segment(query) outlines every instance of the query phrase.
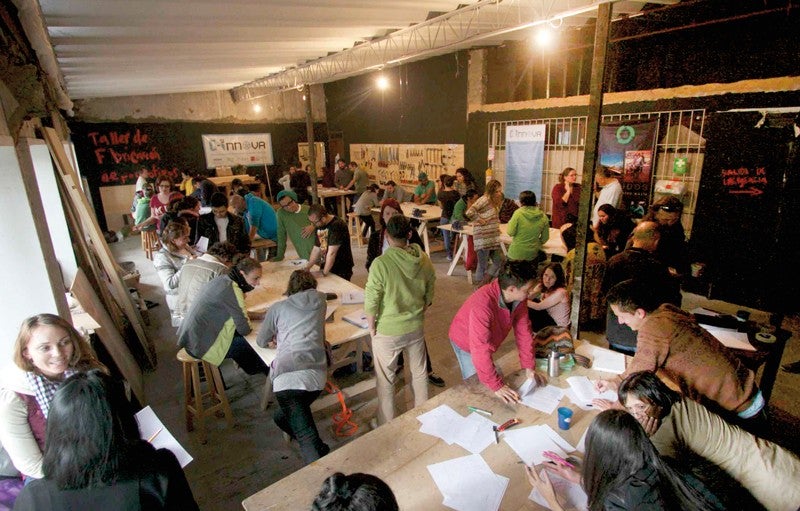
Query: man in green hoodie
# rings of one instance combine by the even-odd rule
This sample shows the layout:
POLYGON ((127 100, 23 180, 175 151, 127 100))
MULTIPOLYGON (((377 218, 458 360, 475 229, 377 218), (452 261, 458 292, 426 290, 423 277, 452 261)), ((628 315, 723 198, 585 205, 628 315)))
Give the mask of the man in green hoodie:
POLYGON ((419 245, 408 243, 411 227, 407 217, 397 215, 389 220, 386 229, 389 248, 373 261, 365 288, 365 309, 372 338, 372 350, 374 359, 378 402, 377 424, 383 424, 394 418, 394 382, 400 353, 405 352, 404 357, 411 373, 415 407, 428 400, 426 357, 423 327, 425 310, 432 302, 434 290, 435 272, 429 257, 419 245))
POLYGON ((538 208, 535 193, 527 190, 520 193, 520 201, 521 207, 514 212, 508 224, 507 234, 513 238, 507 254, 510 260, 523 260, 538 263, 542 247, 549 240, 549 221, 546 215, 538 208))

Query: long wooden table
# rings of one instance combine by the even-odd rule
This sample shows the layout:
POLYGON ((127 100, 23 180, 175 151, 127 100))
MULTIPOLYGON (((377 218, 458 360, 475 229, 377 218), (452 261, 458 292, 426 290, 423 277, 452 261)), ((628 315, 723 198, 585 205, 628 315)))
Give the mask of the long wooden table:
POLYGON ((214 177, 209 177, 208 180, 215 184, 219 188, 221 192, 227 195, 227 189, 233 180, 237 179, 241 180, 243 185, 249 185, 254 184, 259 185, 259 196, 263 198, 264 194, 263 183, 253 176, 243 174, 243 175, 218 176, 214 177))
MULTIPOLYGON (((468 237, 472 236, 474 231, 474 226, 470 223, 464 223, 460 229, 454 229, 452 224, 439 225, 439 229, 446 230, 462 235, 460 243, 447 272, 448 277, 452 275, 456 267, 462 258, 466 265, 468 237)), ((565 257, 567 252, 560 230, 551 227, 549 231, 549 240, 543 245, 542 250, 547 254, 565 257)), ((500 245, 504 254, 507 254, 507 246, 511 244, 513 238, 507 234, 508 224, 500 224, 500 245)), ((467 276, 470 283, 472 282, 472 272, 467 270, 467 276)))
MULTIPOLYGON (((522 405, 507 405, 498 400, 489 390, 473 378, 436 396, 421 406, 413 409, 244 500, 243 507, 248 511, 309 509, 324 480, 335 472, 365 472, 381 477, 392 489, 402 510, 428 510, 449 509, 442 504, 443 497, 428 472, 427 465, 471 454, 456 444, 449 445, 439 438, 419 432, 420 424, 416 417, 446 403, 461 415, 468 415, 467 405, 493 411, 492 421, 501 424, 514 416, 522 421, 519 427, 548 424, 573 446, 577 446, 581 437, 597 412, 583 410, 574 405, 565 396, 560 405, 571 407, 574 412, 571 430, 565 431, 558 430, 556 413, 548 415, 522 405)), ((510 479, 500 510, 544 509, 528 499, 531 489, 515 452, 501 439, 499 444, 489 446, 480 454, 495 473, 510 479)), ((566 377, 583 374, 591 379, 609 378, 609 374, 577 367, 551 380, 554 385, 567 388, 566 377)), ((519 371, 506 380, 517 387, 525 380, 525 371, 519 371)))
POLYGON ((317 190, 317 196, 320 204, 324 204, 324 199, 334 197, 336 198, 339 212, 339 216, 341 219, 346 220, 346 216, 345 197, 349 195, 354 195, 356 191, 350 190, 343 190, 336 188, 331 188, 319 187, 317 190))
MULTIPOLYGON (((336 351, 345 352, 333 362, 331 371, 348 364, 355 362, 359 372, 362 371, 362 355, 365 348, 369 350, 369 331, 358 327, 341 319, 344 315, 363 309, 363 304, 342 305, 341 300, 342 294, 348 292, 363 292, 363 288, 332 274, 323 277, 317 273, 318 290, 327 293, 336 293, 337 299, 328 301, 328 305, 336 305, 333 320, 325 324, 326 340, 334 347, 355 342, 355 357, 348 357, 346 347, 336 351)), ((245 301, 248 311, 260 311, 283 299, 290 275, 295 270, 304 267, 296 260, 287 260, 279 262, 262 262, 263 271, 260 286, 247 294, 245 301)), ((252 321, 253 331, 245 338, 268 365, 275 357, 277 350, 259 347, 256 342, 257 335, 263 321, 252 321)))

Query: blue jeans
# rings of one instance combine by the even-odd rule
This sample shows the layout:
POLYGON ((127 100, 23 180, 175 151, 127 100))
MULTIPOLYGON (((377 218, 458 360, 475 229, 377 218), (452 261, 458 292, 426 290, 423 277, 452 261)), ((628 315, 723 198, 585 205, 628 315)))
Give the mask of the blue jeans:
POLYGON ((291 389, 275 392, 275 397, 279 407, 273 412, 273 419, 279 428, 298 441, 303 461, 308 464, 320 458, 330 452, 329 446, 322 441, 317 430, 310 407, 314 400, 320 395, 321 391, 311 391, 291 389))
POLYGON ((490 258, 492 261, 492 269, 487 274, 492 278, 496 277, 500 270, 503 259, 503 255, 500 248, 494 249, 483 249, 477 250, 478 262, 475 277, 475 281, 480 282, 487 273, 487 267, 490 258))
POLYGON ((461 371, 462 377, 465 380, 477 373, 477 371, 473 363, 472 358, 470 353, 465 351, 458 346, 451 340, 450 341, 454 351, 461 371))
MULTIPOLYGON (((453 255, 452 245, 451 243, 453 235, 451 231, 442 229, 443 239, 447 257, 448 259, 452 259, 453 255)), ((450 224, 450 219, 445 217, 441 217, 439 226, 440 225, 450 224)))

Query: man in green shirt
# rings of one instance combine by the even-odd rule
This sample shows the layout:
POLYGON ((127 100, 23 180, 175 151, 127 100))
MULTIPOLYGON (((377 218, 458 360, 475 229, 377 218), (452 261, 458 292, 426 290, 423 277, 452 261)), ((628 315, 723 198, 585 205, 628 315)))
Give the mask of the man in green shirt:
POLYGON ((418 175, 419 185, 415 188, 413 200, 417 204, 436 204, 436 199, 435 186, 433 182, 428 180, 428 175, 424 172, 420 172, 418 175))
POLYGON ((280 208, 277 212, 277 254, 270 261, 280 261, 284 258, 286 247, 286 239, 288 235, 297 252, 299 258, 308 260, 315 243, 315 229, 308 218, 309 205, 300 205, 296 193, 290 190, 283 190, 278 193, 277 198, 280 208))
POLYGON ((365 300, 364 307, 372 337, 372 352, 374 358, 378 407, 377 422, 382 425, 394 417, 394 384, 401 352, 411 372, 415 406, 424 403, 428 397, 426 360, 426 351, 423 328, 425 311, 432 303, 435 279, 435 272, 429 257, 419 245, 408 243, 411 227, 408 219, 398 214, 388 221, 385 233, 390 247, 373 261, 365 288, 365 300))

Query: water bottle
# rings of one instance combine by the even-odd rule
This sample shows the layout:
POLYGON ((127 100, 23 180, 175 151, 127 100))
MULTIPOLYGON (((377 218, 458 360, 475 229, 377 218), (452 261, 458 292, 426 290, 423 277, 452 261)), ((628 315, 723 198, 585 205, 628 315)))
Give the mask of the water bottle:
POLYGON ((548 376, 552 378, 557 377, 560 375, 559 358, 560 356, 558 352, 554 350, 555 351, 551 351, 548 357, 548 376))

